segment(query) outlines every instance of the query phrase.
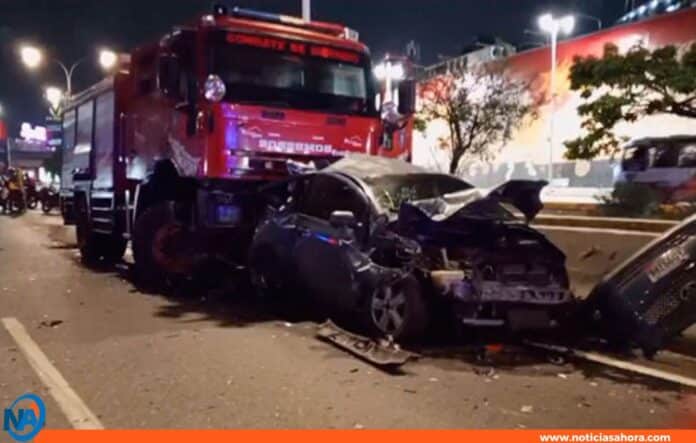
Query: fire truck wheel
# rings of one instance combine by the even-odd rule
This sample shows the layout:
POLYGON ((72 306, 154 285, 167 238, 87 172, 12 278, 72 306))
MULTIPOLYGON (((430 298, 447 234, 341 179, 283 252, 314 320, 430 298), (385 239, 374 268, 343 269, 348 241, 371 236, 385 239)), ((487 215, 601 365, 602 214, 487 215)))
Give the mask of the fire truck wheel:
POLYGON ((161 203, 146 209, 144 213, 136 219, 133 231, 133 251, 137 276, 141 283, 153 286, 159 286, 178 277, 191 275, 193 271, 193 254, 188 252, 190 244, 186 228, 175 218, 174 203, 170 201, 161 203))
POLYGON ((105 264, 112 264, 122 259, 127 245, 127 241, 116 236, 92 232, 85 215, 81 215, 78 219, 76 225, 76 234, 78 245, 83 263, 90 265, 105 264))
POLYGON ((271 246, 257 246, 252 249, 249 258, 249 275, 251 284, 257 296, 263 300, 272 301, 277 301, 281 299, 285 291, 281 282, 276 276, 269 275, 266 268, 269 263, 279 263, 271 246))

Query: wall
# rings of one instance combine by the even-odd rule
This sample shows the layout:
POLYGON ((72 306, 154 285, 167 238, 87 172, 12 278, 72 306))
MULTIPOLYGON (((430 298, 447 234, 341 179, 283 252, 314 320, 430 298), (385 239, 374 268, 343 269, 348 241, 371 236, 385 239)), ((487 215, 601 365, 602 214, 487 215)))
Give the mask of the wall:
MULTIPOLYGON (((650 48, 674 44, 680 46, 696 41, 696 7, 656 17, 644 21, 613 27, 603 31, 559 43, 556 85, 558 93, 553 152, 554 186, 594 188, 612 186, 615 163, 606 157, 591 161, 568 162, 564 157, 565 148, 563 142, 577 137, 581 132, 581 120, 576 111, 581 101, 578 93, 571 91, 568 76, 575 55, 602 55, 605 44, 612 42, 624 51, 641 42, 650 48)), ((549 160, 549 118, 551 109, 548 104, 540 108, 539 119, 518 131, 511 142, 504 146, 492 147, 497 154, 492 162, 483 162, 477 159, 467 159, 463 161, 464 178, 479 186, 488 187, 513 178, 546 179, 549 160)), ((511 74, 532 82, 539 92, 548 94, 550 79, 550 48, 546 47, 520 53, 507 59, 511 74)), ((622 124, 617 127, 617 134, 631 138, 685 134, 696 134, 696 122, 690 119, 668 116, 653 116, 631 124, 622 124)), ((425 135, 417 134, 414 140, 414 162, 445 171, 447 162, 447 153, 438 148, 437 139, 447 133, 444 123, 433 122, 425 135)))

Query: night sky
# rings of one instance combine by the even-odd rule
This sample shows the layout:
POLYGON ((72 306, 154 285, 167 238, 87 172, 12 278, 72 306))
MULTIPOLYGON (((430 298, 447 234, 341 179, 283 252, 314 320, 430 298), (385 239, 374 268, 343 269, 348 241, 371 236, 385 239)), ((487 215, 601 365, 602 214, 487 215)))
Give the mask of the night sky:
MULTIPOLYGON (((73 89, 77 91, 98 80, 100 75, 95 63, 97 47, 104 46, 126 51, 142 42, 155 41, 169 30, 172 25, 188 21, 198 13, 208 10, 214 2, 209 0, 0 0, 0 100, 11 134, 15 134, 21 121, 41 122, 46 114, 42 94, 43 86, 51 84, 64 88, 64 77, 59 67, 46 63, 39 72, 27 72, 18 60, 17 46, 20 41, 28 41, 43 47, 53 56, 69 64, 84 56, 92 57, 75 72, 73 89)), ((385 53, 400 51, 409 40, 415 40, 421 45, 423 61, 429 63, 437 60, 439 55, 454 56, 477 35, 494 35, 516 44, 537 42, 541 38, 525 34, 524 29, 536 30, 536 18, 541 12, 552 11, 559 13, 577 11, 601 17, 606 24, 613 23, 624 10, 624 0, 383 0, 313 0, 313 19, 341 22, 359 31, 362 40, 370 46, 375 57, 385 53)), ((228 0, 228 4, 296 15, 300 15, 301 0, 228 0)), ((592 21, 581 19, 578 23, 579 31, 591 31, 595 25, 592 21)))

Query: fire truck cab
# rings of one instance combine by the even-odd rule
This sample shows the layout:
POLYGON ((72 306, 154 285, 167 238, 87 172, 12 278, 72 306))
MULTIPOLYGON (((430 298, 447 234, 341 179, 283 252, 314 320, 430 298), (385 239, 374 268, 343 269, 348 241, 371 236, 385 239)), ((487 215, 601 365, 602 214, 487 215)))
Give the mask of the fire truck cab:
POLYGON ((289 163, 322 167, 351 152, 410 158, 410 121, 415 107, 415 82, 408 78, 398 84, 398 106, 391 105, 391 116, 383 118, 380 85, 374 76, 368 48, 359 41, 355 32, 339 24, 308 22, 292 17, 215 5, 214 12, 175 29, 155 44, 140 47, 122 58, 115 74, 72 98, 63 113, 64 142, 61 205, 65 223, 75 225, 82 258, 88 262, 110 262, 121 258, 130 239, 138 271, 152 279, 191 272, 200 261, 214 256, 242 263, 255 227, 259 204, 256 190, 268 182, 287 176, 289 163), (394 108, 402 123, 394 124, 394 108))

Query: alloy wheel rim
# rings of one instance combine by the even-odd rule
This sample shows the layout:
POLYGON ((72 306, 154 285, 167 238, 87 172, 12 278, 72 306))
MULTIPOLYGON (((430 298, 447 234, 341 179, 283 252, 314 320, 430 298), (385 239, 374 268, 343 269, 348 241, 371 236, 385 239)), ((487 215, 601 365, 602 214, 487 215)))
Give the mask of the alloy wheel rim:
POLYGON ((406 297, 403 289, 387 286, 376 290, 371 302, 371 316, 374 323, 384 334, 395 334, 402 328, 405 321, 406 303, 406 297))

